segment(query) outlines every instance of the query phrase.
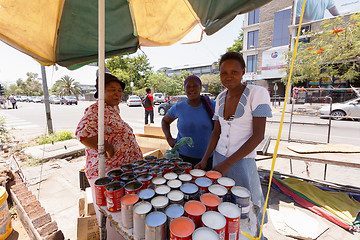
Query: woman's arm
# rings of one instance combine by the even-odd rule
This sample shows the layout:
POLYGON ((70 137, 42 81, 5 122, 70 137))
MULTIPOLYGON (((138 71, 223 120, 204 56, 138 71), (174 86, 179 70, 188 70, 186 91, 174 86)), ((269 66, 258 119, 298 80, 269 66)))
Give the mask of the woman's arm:
MULTIPOLYGON (((96 149, 97 151, 98 147, 98 135, 91 137, 80 140, 81 143, 90 148, 96 149)), ((108 158, 110 158, 114 156, 114 148, 111 144, 106 141, 104 141, 104 149, 108 158)))
POLYGON ((173 148, 175 144, 175 139, 172 137, 170 129, 170 125, 175 119, 172 118, 167 115, 169 114, 166 114, 163 118, 161 123, 162 129, 166 138, 167 141, 171 148, 173 148))
POLYGON ((266 117, 253 117, 253 133, 252 135, 238 150, 225 160, 219 164, 214 167, 214 170, 221 172, 223 174, 225 174, 230 168, 234 163, 243 158, 253 151, 263 139, 264 138, 266 122, 266 117))
POLYGON ((214 123, 214 128, 211 135, 206 151, 201 161, 196 165, 195 164, 195 168, 205 169, 207 165, 207 162, 209 158, 213 152, 218 142, 220 136, 221 130, 220 124, 218 120, 215 120, 214 123))

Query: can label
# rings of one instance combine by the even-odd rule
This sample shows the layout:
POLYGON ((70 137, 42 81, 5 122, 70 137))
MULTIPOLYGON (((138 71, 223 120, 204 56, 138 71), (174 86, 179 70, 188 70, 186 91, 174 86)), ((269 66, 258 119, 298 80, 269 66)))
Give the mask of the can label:
POLYGON ((114 191, 106 191, 106 193, 107 207, 108 211, 113 212, 117 212, 121 210, 121 199, 124 195, 124 190, 122 187, 121 189, 114 191))
POLYGON ((225 217, 227 222, 226 224, 225 239, 226 240, 237 240, 239 237, 240 221, 240 217, 236 218, 229 218, 225 217))
POLYGON ((96 204, 100 206, 106 206, 105 188, 105 185, 95 185, 96 204))

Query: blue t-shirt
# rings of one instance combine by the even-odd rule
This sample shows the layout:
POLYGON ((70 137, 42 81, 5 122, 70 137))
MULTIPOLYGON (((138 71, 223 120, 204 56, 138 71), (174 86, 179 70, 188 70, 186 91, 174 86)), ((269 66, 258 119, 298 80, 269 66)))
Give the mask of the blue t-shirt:
MULTIPOLYGON (((191 137, 194 143, 194 147, 189 147, 187 144, 177 150, 182 155, 189 157, 201 159, 206 151, 207 147, 213 128, 212 122, 202 102, 199 107, 193 107, 189 105, 187 101, 183 101, 178 103, 169 109, 168 116, 174 119, 178 119, 177 127, 178 129, 178 134, 176 140, 177 141, 183 137, 191 137)), ((214 110, 215 108, 215 101, 211 100, 214 110)))

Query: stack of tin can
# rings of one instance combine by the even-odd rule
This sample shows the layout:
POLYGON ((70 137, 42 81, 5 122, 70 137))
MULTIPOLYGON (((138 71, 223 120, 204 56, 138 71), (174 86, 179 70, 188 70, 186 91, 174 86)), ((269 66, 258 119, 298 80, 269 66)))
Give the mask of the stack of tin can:
POLYGON ((218 171, 205 171, 198 169, 192 169, 191 163, 183 162, 180 158, 172 159, 158 158, 150 156, 142 160, 136 161, 132 164, 121 165, 120 169, 109 171, 108 177, 99 179, 95 182, 97 205, 107 206, 107 210, 111 212, 121 211, 121 223, 124 228, 133 230, 133 234, 136 239, 161 239, 204 239, 209 240, 216 239, 227 240, 239 238, 240 218, 248 218, 250 202, 250 193, 245 187, 235 186, 235 180, 221 175, 218 171))

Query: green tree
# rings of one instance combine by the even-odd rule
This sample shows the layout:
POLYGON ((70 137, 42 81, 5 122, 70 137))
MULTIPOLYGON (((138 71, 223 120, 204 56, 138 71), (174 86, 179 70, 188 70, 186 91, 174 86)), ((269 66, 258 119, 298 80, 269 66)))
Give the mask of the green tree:
POLYGON ((241 31, 238 37, 234 42, 234 43, 231 47, 227 48, 227 52, 241 52, 243 48, 243 31, 241 31))
POLYGON ((25 95, 30 96, 39 96, 43 95, 42 84, 41 82, 40 84, 41 78, 39 78, 37 73, 28 72, 26 75, 27 75, 27 78, 24 83, 20 82, 21 79, 18 79, 16 84, 21 83, 19 84, 25 95))
POLYGON ((65 75, 60 79, 56 81, 52 88, 52 92, 56 93, 56 95, 61 96, 68 96, 73 95, 77 96, 77 95, 81 94, 81 90, 80 85, 79 83, 75 81, 75 79, 67 75, 65 75))
MULTIPOLYGON (((312 80, 319 80, 333 77, 353 82, 359 79, 360 75, 359 69, 360 59, 359 55, 360 51, 360 13, 349 16, 339 16, 334 19, 324 20, 317 31, 308 34, 311 40, 309 43, 303 43, 299 44, 298 52, 294 63, 293 74, 291 81, 295 84, 312 80)), ((287 53, 287 60, 288 66, 285 70, 288 75, 290 71, 290 66, 293 54, 293 50, 287 53)), ((286 75, 282 80, 286 82, 288 78, 286 75)))
POLYGON ((216 96, 221 92, 223 87, 221 82, 220 79, 219 74, 214 75, 216 74, 209 75, 211 74, 206 74, 201 76, 201 80, 203 85, 208 85, 208 92, 216 96))

